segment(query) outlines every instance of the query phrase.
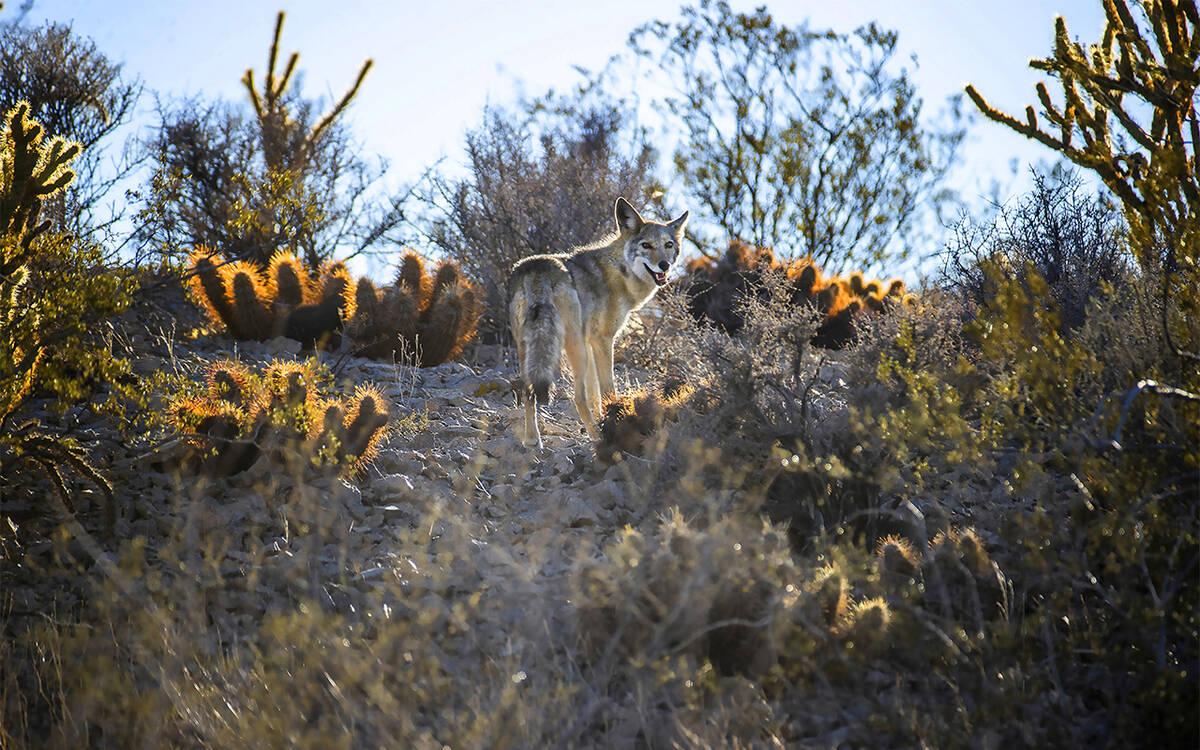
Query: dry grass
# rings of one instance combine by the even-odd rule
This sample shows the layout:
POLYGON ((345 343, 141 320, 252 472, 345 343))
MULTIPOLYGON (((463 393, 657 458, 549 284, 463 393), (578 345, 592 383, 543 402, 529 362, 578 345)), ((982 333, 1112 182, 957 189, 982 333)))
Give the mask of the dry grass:
MULTIPOLYGON (((98 501, 79 489, 77 518, 60 519, 35 511, 36 486, 6 490, 0 529, 1 715, 5 747, 347 747, 1086 746, 1133 744, 1186 747, 1196 737, 1199 449, 1197 404, 1166 392, 1128 395, 1139 376, 1169 381, 1179 373, 1153 324, 1158 315, 1116 292, 1093 303, 1086 319, 1067 340, 1029 282, 998 280, 996 297, 967 324, 954 298, 927 293, 926 304, 863 328, 858 345, 832 355, 809 346, 815 322, 781 298, 751 300, 739 336, 683 327, 669 300, 625 351, 655 388, 675 378, 695 390, 624 404, 648 420, 611 466, 597 461, 566 402, 550 409, 552 449, 540 455, 522 450, 507 420, 500 374, 449 364, 430 369, 397 365, 383 397, 425 409, 424 418, 390 435, 367 473, 349 482, 257 464, 235 476, 197 480, 140 463, 128 448, 99 457, 122 505, 117 534, 105 533, 98 501), (1124 344, 1098 347, 1118 330, 1141 331, 1124 344), (456 381, 459 395, 433 398, 428 389, 456 381)), ((203 375, 186 343, 174 342, 179 368, 203 375)), ((1173 382, 1195 393, 1194 374, 1173 382)))

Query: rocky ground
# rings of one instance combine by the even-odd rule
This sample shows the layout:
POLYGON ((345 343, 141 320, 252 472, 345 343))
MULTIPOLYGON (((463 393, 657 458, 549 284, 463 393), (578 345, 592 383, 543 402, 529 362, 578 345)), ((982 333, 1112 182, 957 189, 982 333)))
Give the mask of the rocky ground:
MULTIPOLYGON (((636 525, 649 513, 638 474, 647 468, 637 458, 610 465, 600 463, 575 414, 568 377, 562 376, 555 402, 545 411, 545 449, 525 448, 520 439, 524 410, 518 407, 512 385, 516 372, 511 350, 478 344, 457 361, 424 369, 320 352, 317 356, 331 369, 344 392, 363 382, 375 383, 388 398, 394 422, 410 418, 412 427, 392 432, 365 470, 348 479, 325 475, 289 476, 265 455, 244 473, 223 479, 178 474, 169 434, 106 454, 97 452, 97 463, 114 484, 119 510, 116 540, 95 539, 101 548, 113 549, 123 539, 144 537, 152 551, 164 543, 179 546, 169 561, 158 555, 162 567, 180 566, 179 555, 219 566, 227 595, 214 591, 207 604, 213 617, 250 629, 263 613, 312 594, 334 612, 361 611, 380 582, 389 591, 417 569, 410 553, 412 533, 419 532, 429 542, 420 555, 436 560, 440 538, 451 536, 458 556, 465 536, 488 588, 513 595, 521 580, 562 575, 581 545, 597 545, 626 524, 636 525), (537 549, 537 569, 530 570, 525 550, 537 549), (232 529, 246 532, 230 541, 232 529)), ((252 367, 301 356, 295 341, 236 342, 211 334, 184 343, 167 336, 136 335, 131 338, 136 373, 199 372, 206 362, 234 356, 252 367)), ((55 548, 45 526, 34 524, 14 542, 32 570, 39 570, 55 548)), ((42 585, 20 589, 14 610, 33 613, 64 604, 59 591, 42 585)), ((60 419, 42 414, 51 423, 72 423, 93 434, 104 431, 107 421, 81 405, 60 419)), ((89 529, 100 523, 102 495, 83 488, 75 499, 75 510, 89 529)), ((31 519, 43 487, 32 494, 5 498, 0 515, 31 519)), ((618 382, 627 388, 641 376, 618 365, 618 382)), ((116 434, 107 434, 97 444, 119 444, 116 434)))
MULTIPOLYGON (((373 382, 387 398, 395 428, 363 471, 346 479, 312 470, 297 476, 266 456, 234 477, 210 477, 180 472, 180 445, 165 429, 122 435, 88 403, 57 416, 34 405, 42 420, 87 435, 96 465, 113 484, 119 513, 115 528, 106 527, 103 496, 75 476, 75 517, 62 532, 54 513, 46 513, 49 482, 0 498, 0 514, 15 532, 0 535, 0 586, 4 591, 3 629, 18 643, 25 632, 86 674, 67 669, 65 707, 135 744, 144 721, 123 711, 128 698, 108 694, 134 684, 137 696, 156 696, 170 705, 143 709, 151 718, 167 711, 170 731, 192 732, 204 746, 240 746, 251 724, 286 746, 321 735, 311 727, 332 715, 370 747, 376 730, 409 746, 483 746, 521 724, 517 735, 594 746, 626 746, 661 731, 660 746, 672 746, 679 731, 670 709, 633 693, 608 685, 618 672, 617 631, 590 598, 628 595, 636 610, 649 604, 638 591, 673 585, 675 573, 660 571, 627 582, 619 548, 622 529, 640 529, 649 538, 678 501, 679 471, 635 456, 603 463, 581 428, 565 373, 544 419, 545 448, 526 448, 520 439, 524 413, 514 396, 515 357, 509 348, 476 344, 455 361, 425 369, 321 352, 318 356, 343 394, 373 382), (97 670, 133 680, 115 688, 86 676, 97 670), (509 707, 514 684, 524 690, 518 718, 509 707), (389 701, 401 701, 404 710, 384 710, 389 701)), ((121 336, 135 373, 201 379, 208 363, 234 357, 253 369, 302 356, 294 341, 236 342, 215 333, 187 334, 191 321, 175 312, 156 327, 143 316, 121 336)), ((737 503, 730 494, 691 488, 684 518, 704 517, 694 498, 726 509, 737 503)), ((691 647, 705 634, 703 607, 678 622, 669 615, 662 628, 694 628, 691 647)), ((649 376, 626 363, 617 364, 617 389, 637 388, 649 376)), ((720 571, 704 562, 685 571, 712 589, 720 571)), ((56 722, 47 709, 31 709, 34 737, 56 722)), ((149 408, 162 410, 171 394, 160 388, 149 408)))

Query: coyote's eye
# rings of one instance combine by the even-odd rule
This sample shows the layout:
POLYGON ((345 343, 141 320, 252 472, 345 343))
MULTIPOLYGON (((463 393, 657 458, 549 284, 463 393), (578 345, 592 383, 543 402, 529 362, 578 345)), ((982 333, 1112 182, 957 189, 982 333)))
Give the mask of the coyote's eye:
POLYGON ((670 240, 667 240, 665 244, 666 249, 672 249, 674 246, 674 242, 670 240))
POLYGON ((642 248, 647 250, 652 249, 653 245, 648 241, 644 241, 640 243, 642 248))

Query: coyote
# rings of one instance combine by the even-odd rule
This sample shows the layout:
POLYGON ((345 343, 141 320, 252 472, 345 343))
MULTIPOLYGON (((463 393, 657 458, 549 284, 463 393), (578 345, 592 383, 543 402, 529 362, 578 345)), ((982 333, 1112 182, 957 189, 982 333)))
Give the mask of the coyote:
POLYGON ((667 272, 678 257, 681 238, 689 215, 687 211, 667 224, 645 220, 627 200, 618 197, 614 209, 616 232, 594 244, 563 253, 530 256, 515 264, 508 279, 509 321, 517 345, 521 376, 525 389, 525 442, 542 447, 539 407, 549 402, 561 354, 564 350, 573 375, 575 404, 584 427, 594 440, 598 434, 593 414, 598 414, 601 400, 613 394, 613 343, 632 311, 643 306, 666 281, 667 272))

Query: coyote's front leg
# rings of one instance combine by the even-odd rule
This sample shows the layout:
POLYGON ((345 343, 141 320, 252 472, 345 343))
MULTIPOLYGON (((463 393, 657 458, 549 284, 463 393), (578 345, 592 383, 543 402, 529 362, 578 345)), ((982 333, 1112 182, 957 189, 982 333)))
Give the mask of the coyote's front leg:
POLYGON ((568 332, 565 343, 565 350, 572 373, 575 393, 574 400, 581 420, 590 438, 598 439, 599 435, 592 412, 591 404, 594 398, 591 392, 596 387, 591 385, 595 377, 595 364, 590 355, 583 336, 568 332))
POLYGON ((603 403, 615 394, 613 367, 613 339, 606 337, 592 339, 590 349, 592 356, 592 363, 595 369, 596 381, 596 388, 593 392, 596 408, 600 409, 603 403))

